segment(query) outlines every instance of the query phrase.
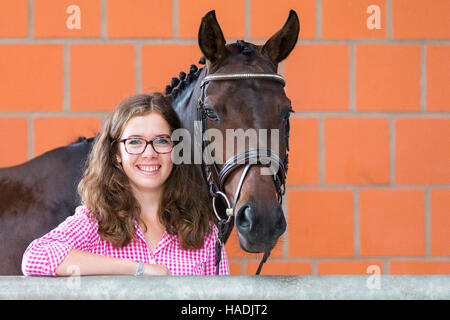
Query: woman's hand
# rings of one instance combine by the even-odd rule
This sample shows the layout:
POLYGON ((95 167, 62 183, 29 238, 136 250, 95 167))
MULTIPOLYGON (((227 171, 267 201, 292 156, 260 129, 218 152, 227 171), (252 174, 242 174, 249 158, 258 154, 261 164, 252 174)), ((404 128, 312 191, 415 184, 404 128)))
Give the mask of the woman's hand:
POLYGON ((170 272, 167 266, 159 264, 145 264, 144 269, 143 275, 145 276, 152 275, 164 276, 165 275, 170 275, 170 272))

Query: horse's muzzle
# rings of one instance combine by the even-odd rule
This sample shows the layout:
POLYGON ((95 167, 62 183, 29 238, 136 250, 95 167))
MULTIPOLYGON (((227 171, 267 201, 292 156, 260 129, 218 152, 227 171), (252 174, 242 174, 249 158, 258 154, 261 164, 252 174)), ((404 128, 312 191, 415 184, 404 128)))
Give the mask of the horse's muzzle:
POLYGON ((275 245, 278 239, 286 230, 286 220, 280 205, 270 210, 258 208, 251 202, 246 202, 238 210, 235 217, 235 223, 238 233, 240 244, 243 250, 254 253, 259 252, 264 252, 272 249, 275 245))

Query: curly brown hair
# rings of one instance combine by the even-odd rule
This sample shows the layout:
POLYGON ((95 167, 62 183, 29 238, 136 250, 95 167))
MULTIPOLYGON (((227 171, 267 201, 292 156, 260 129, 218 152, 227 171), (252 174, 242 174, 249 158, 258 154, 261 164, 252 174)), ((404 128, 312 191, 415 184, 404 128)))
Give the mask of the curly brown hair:
MULTIPOLYGON (((136 239, 135 226, 135 221, 146 227, 140 216, 141 209, 132 192, 128 178, 115 156, 118 151, 118 144, 114 143, 121 135, 128 120, 135 116, 142 116, 152 112, 157 112, 166 120, 171 129, 171 133, 176 129, 181 128, 181 122, 167 99, 160 93, 135 95, 121 102, 113 112, 108 117, 96 139, 88 160, 88 166, 78 186, 78 192, 82 202, 95 217, 99 225, 98 231, 102 239, 109 241, 116 247, 122 247, 136 239)), ((185 164, 174 164, 172 171, 164 184, 157 215, 160 222, 170 235, 178 235, 182 249, 198 249, 203 246, 205 237, 211 230, 211 224, 213 220, 211 204, 208 197, 208 191, 201 177, 193 165, 185 164)))

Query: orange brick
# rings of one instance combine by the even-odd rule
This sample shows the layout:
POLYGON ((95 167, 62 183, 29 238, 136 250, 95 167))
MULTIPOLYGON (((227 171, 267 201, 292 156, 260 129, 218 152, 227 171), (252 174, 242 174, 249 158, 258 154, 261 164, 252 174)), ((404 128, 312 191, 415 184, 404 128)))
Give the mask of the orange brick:
POLYGON ((395 182, 398 184, 446 184, 450 183, 450 141, 448 138, 450 135, 450 118, 400 118, 395 120, 395 182))
POLYGON ((135 49, 133 45, 127 44, 79 44, 70 46, 70 110, 75 111, 108 111, 112 109, 122 100, 136 93, 135 58, 135 49))
POLYGON ((356 61, 355 66, 356 110, 361 111, 420 111, 420 45, 362 44, 356 46, 355 51, 356 61))
POLYGON ((229 261, 230 275, 242 275, 242 264, 239 262, 229 261))
POLYGON ((101 36, 101 0, 36 0, 34 2, 34 36, 37 38, 61 38, 70 37, 89 38, 101 36), (69 27, 73 22, 73 17, 77 17, 79 12, 80 28, 69 27), (76 6, 75 10, 70 6, 76 6))
POLYGON ((349 0, 345 1, 335 0, 322 0, 322 38, 329 39, 347 39, 370 38, 385 38, 387 34, 386 21, 386 4, 385 0, 349 0), (380 28, 369 29, 367 21, 371 22, 371 18, 375 14, 372 9, 367 14, 367 9, 373 5, 378 6, 379 10, 380 28))
POLYGON ((28 36, 28 0, 0 0, 0 37, 8 38, 9 37, 15 37, 19 38, 28 36))
POLYGON ((390 274, 415 275, 440 274, 450 274, 450 261, 414 261, 408 260, 406 261, 390 261, 389 266, 390 274))
POLYGON ((354 255, 353 236, 353 192, 349 190, 288 190, 288 232, 289 256, 294 257, 350 257, 354 255))
POLYGON ((245 0, 230 0, 226 1, 218 0, 195 0, 195 6, 191 0, 179 0, 179 20, 178 34, 180 38, 193 38, 197 39, 200 25, 202 17, 211 10, 215 10, 217 19, 224 35, 226 39, 234 38, 241 39, 245 37, 245 0))
POLYGON ((427 39, 446 39, 450 38, 450 21, 449 17, 450 7, 450 2, 447 0, 392 0, 392 5, 393 37, 397 39, 416 39, 420 38, 427 39))
POLYGON ((293 108, 297 111, 324 111, 349 110, 349 49, 347 45, 313 44, 315 45, 297 45, 291 54, 286 60, 285 65, 285 76, 287 83, 286 91, 292 102, 293 108))
POLYGON ((319 162, 319 138, 318 119, 310 118, 299 118, 291 117, 290 122, 290 138, 289 142, 290 146, 289 157, 287 181, 286 180, 287 185, 316 185, 319 181, 319 170, 318 166, 319 162))
POLYGON ((172 1, 162 0, 136 0, 132 1, 126 0, 107 0, 107 36, 111 38, 171 38, 173 35, 173 23, 172 18, 173 14, 172 1))
POLYGON ((163 91, 166 85, 170 84, 170 79, 173 77, 177 77, 181 71, 188 73, 191 64, 197 64, 202 54, 198 46, 199 45, 184 45, 180 44, 162 45, 146 45, 142 46, 141 56, 142 60, 142 92, 153 91, 163 91))
POLYGON ((2 137, 0 140, 0 167, 13 166, 28 160, 28 120, 25 118, 0 118, 0 136, 2 137))
MULTIPOLYGON (((256 258, 257 254, 245 252, 240 246, 238 236, 235 228, 233 228, 232 232, 225 245, 227 256, 230 258, 256 258)), ((282 256, 284 236, 281 236, 278 241, 277 245, 275 247, 271 252, 271 257, 280 257, 282 256)))
POLYGON ((431 255, 436 256, 450 256, 450 239, 449 235, 450 227, 450 189, 432 189, 430 192, 430 247, 431 255))
POLYGON ((325 174, 324 178, 326 184, 358 184, 362 185, 385 184, 389 183, 390 178, 389 133, 389 120, 386 118, 355 118, 331 117, 324 120, 324 167, 325 174))
POLYGON ((360 244, 361 256, 417 256, 425 254, 425 196, 423 190, 372 189, 360 190, 360 209, 359 213, 360 219, 360 244))
POLYGON ((316 0, 278 0, 276 3, 270 0, 254 0, 250 2, 250 38, 268 39, 279 30, 281 29, 288 17, 291 9, 295 10, 300 20, 300 30, 299 39, 312 39, 316 37, 316 0))
POLYGON ((450 93, 448 89, 450 88, 450 45, 428 45, 426 48, 426 111, 450 111, 450 93))
POLYGON ((350 275, 354 274, 363 275, 370 275, 374 273, 373 269, 369 269, 369 267, 374 268, 378 267, 381 275, 383 272, 383 262, 379 261, 354 261, 319 261, 317 267, 318 265, 318 275, 350 275))
POLYGON ((62 110, 63 102, 63 46, 58 44, 8 44, 4 45, 0 45, 0 78, 0 111, 21 111, 25 112, 34 111, 57 111, 62 110))
MULTIPOLYGON (((294 261, 274 261, 269 258, 263 266, 260 273, 262 275, 312 275, 312 262, 294 261)), ((247 263, 246 274, 249 275, 255 275, 256 272, 261 261, 252 261, 247 263)))
POLYGON ((100 118, 79 117, 47 117, 43 118, 34 118, 34 157, 55 148, 67 145, 77 140, 81 136, 88 137, 92 137, 100 131, 101 126, 101 122, 100 118))

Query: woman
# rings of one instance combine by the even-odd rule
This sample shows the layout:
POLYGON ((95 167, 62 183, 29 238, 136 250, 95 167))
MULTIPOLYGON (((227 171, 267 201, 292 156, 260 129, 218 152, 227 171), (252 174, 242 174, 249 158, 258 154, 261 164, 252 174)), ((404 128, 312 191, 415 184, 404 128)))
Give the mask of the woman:
MULTIPOLYGON (((74 214, 49 233, 31 243, 25 252, 22 263, 22 270, 25 275, 51 275, 63 276, 75 273, 79 275, 206 275, 215 274, 215 240, 219 231, 213 223, 212 212, 206 188, 189 165, 175 165, 171 158, 173 143, 170 138, 173 130, 182 127, 176 113, 160 93, 137 95, 122 102, 108 118, 96 140, 89 158, 89 165, 77 188, 83 205, 78 207, 74 214)), ((227 257, 223 249, 219 274, 229 274, 227 257)))

